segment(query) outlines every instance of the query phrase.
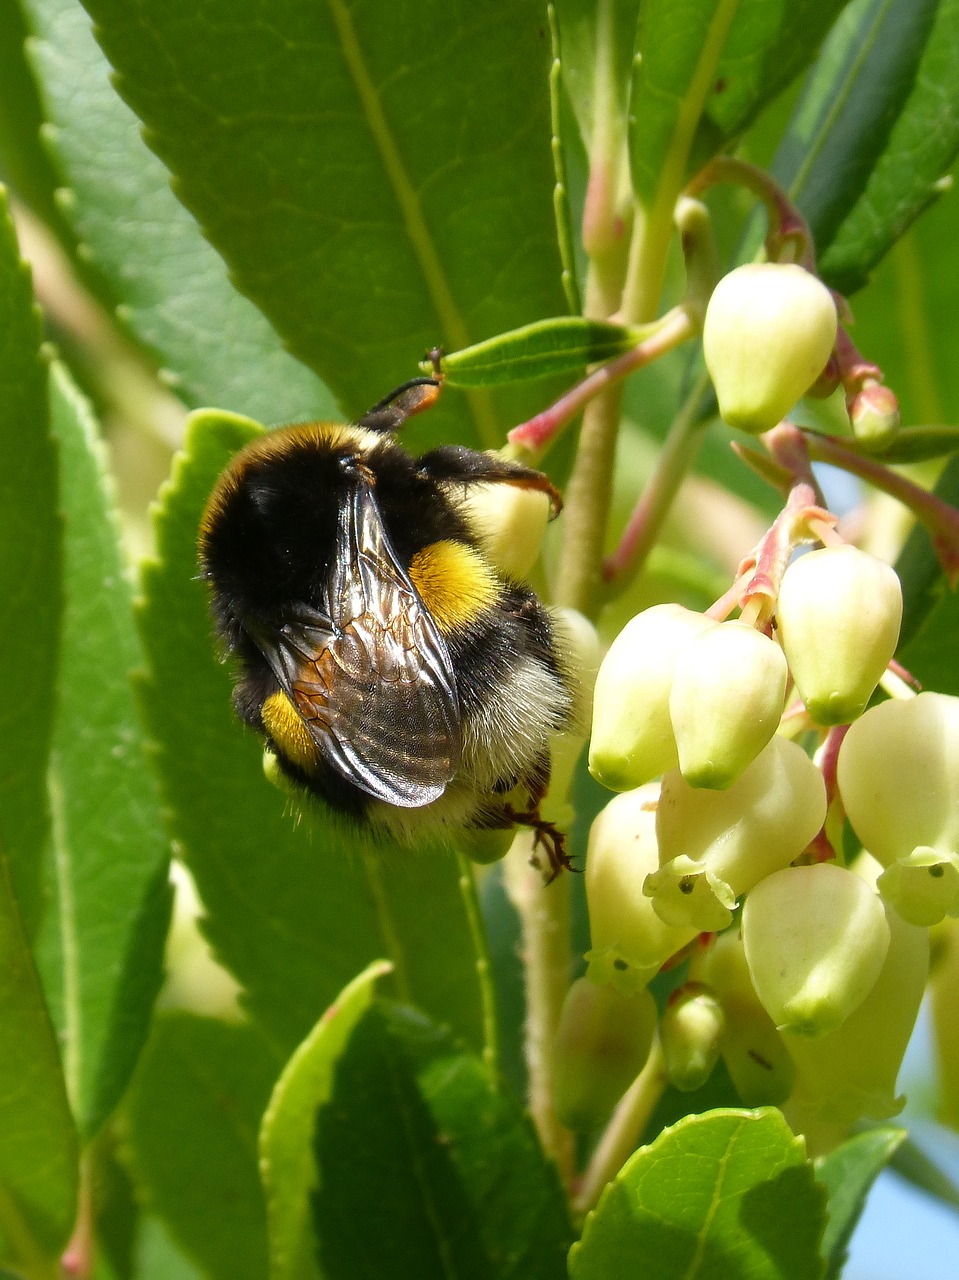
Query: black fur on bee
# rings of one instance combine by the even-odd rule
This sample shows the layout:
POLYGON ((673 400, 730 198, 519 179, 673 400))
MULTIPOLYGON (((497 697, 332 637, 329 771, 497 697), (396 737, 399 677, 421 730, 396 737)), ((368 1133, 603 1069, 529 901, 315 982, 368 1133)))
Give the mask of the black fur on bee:
POLYGON ((502 575, 487 558, 463 502, 473 485, 506 484, 544 491, 557 512, 560 498, 544 474, 521 465, 460 446, 444 446, 414 458, 393 436, 408 416, 434 402, 440 385, 433 379, 417 379, 380 402, 354 425, 323 422, 277 428, 254 440, 236 456, 217 482, 201 522, 198 559, 211 591, 215 627, 236 661, 234 704, 240 717, 264 737, 285 776, 341 814, 410 842, 431 829, 508 826, 527 821, 547 848, 552 873, 568 864, 559 832, 537 814, 549 780, 549 737, 570 726, 572 695, 554 620, 529 586, 502 575))

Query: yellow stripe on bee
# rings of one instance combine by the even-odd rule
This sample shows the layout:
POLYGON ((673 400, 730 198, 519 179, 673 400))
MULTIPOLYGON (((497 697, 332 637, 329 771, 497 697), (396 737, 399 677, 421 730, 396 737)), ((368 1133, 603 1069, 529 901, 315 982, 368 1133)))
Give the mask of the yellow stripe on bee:
POLYGON ((450 631, 471 621, 496 601, 500 587, 493 572, 481 554, 465 544, 450 539, 429 544, 414 556, 409 566, 409 576, 425 605, 442 631, 450 631))
POLYGON ((315 773, 317 761, 317 748, 304 722, 285 693, 278 691, 266 698, 261 710, 262 723, 278 749, 284 756, 306 773, 315 773))

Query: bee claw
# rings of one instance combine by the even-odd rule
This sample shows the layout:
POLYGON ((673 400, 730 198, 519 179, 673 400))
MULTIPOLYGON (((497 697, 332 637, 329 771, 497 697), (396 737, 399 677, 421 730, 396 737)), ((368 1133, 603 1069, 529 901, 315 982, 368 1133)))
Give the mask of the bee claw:
POLYGON ((518 811, 507 805, 506 814, 514 824, 530 827, 533 832, 533 851, 529 864, 543 873, 545 886, 551 884, 564 870, 580 874, 581 869, 574 866, 571 857, 566 849, 566 836, 554 823, 541 817, 537 806, 525 811, 518 811), (545 868, 537 855, 539 848, 544 851, 547 864, 545 868))

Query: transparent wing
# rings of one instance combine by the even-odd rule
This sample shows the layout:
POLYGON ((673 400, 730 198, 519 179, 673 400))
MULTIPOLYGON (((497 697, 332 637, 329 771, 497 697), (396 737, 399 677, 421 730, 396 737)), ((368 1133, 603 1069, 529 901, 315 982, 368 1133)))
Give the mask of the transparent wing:
POLYGON ((421 807, 440 797, 459 766, 461 747, 461 719, 453 669, 445 641, 392 550, 371 484, 361 477, 341 512, 334 565, 325 597, 326 616, 313 615, 287 622, 275 638, 276 652, 267 655, 281 684, 299 711, 324 759, 368 795, 400 807, 421 807))

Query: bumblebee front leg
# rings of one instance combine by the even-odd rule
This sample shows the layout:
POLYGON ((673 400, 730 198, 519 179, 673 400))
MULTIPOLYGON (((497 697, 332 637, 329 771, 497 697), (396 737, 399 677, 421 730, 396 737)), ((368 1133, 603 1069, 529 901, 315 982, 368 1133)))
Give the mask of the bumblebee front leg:
POLYGON ((419 463, 421 472, 436 482, 468 486, 472 484, 507 484, 544 493, 550 498, 551 516, 555 517, 562 508, 562 497, 547 476, 539 471, 499 457, 495 454, 482 453, 457 444, 439 447, 421 456, 419 463))

